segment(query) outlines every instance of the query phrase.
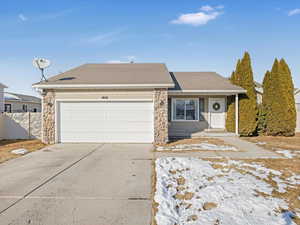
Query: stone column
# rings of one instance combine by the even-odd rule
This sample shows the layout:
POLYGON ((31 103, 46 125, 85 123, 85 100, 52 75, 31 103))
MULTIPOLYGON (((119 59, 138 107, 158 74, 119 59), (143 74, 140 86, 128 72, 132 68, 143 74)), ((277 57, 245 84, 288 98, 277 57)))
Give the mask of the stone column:
POLYGON ((42 116, 42 142, 46 144, 54 144, 55 142, 55 92, 51 90, 46 90, 44 96, 43 95, 42 116))
POLYGON ((164 144, 168 142, 168 96, 167 89, 155 89, 154 98, 154 144, 157 145, 164 144))

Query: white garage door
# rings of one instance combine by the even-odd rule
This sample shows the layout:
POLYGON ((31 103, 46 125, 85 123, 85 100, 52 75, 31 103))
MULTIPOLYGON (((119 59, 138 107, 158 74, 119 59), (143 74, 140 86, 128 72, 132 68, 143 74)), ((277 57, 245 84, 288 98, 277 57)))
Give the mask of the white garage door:
POLYGON ((57 121, 58 125, 57 129, 58 129, 57 137, 59 142, 115 142, 124 143, 128 142, 137 143, 151 143, 154 139, 154 126, 153 122, 154 112, 153 102, 60 102, 58 108, 58 116, 57 121))

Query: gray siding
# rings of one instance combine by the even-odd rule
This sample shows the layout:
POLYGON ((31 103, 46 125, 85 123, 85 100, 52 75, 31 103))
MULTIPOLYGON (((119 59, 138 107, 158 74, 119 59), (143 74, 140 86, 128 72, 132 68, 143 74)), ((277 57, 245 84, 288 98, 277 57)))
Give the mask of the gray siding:
POLYGON ((203 121, 169 121, 169 136, 172 137, 190 137, 192 134, 200 132, 208 128, 209 127, 208 122, 208 96, 169 96, 169 99, 174 98, 203 98, 204 100, 204 111, 202 115, 204 119, 203 121))

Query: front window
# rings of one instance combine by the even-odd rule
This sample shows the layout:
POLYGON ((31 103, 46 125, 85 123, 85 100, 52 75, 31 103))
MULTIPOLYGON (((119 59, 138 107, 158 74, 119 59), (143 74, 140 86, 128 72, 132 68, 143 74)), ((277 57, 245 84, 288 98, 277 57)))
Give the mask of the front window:
POLYGON ((172 120, 175 121, 198 121, 199 119, 199 110, 198 112, 199 106, 199 100, 197 99, 172 99, 172 112, 173 117, 172 120))

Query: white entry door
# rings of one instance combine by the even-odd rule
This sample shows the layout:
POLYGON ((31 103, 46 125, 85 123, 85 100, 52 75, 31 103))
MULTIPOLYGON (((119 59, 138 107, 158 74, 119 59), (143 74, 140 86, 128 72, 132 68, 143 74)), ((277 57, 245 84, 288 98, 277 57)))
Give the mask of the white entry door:
POLYGON ((209 98, 209 105, 210 123, 210 128, 226 129, 225 128, 225 98, 209 98))
POLYGON ((116 101, 118 102, 61 102, 58 104, 57 123, 57 138, 58 142, 94 142, 145 143, 152 143, 154 139, 154 126, 153 119, 154 111, 153 102, 116 101))

